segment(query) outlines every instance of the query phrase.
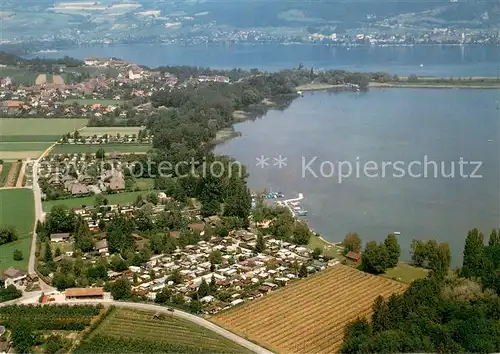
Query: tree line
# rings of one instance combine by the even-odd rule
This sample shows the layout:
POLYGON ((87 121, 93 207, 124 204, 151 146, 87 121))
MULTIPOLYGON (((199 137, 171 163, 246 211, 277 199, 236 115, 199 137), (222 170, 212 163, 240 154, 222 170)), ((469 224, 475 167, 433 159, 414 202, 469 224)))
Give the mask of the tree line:
POLYGON ((493 230, 489 238, 488 244, 485 244, 483 234, 476 228, 467 233, 462 267, 452 275, 444 271, 443 261, 448 261, 449 248, 433 241, 413 241, 413 261, 422 266, 429 266, 432 270, 427 278, 414 281, 402 295, 393 295, 387 299, 379 297, 374 301, 371 322, 362 317, 347 325, 341 353, 353 353, 436 352, 440 353, 481 352, 498 352, 500 348, 500 259, 500 241, 499 230, 493 230))

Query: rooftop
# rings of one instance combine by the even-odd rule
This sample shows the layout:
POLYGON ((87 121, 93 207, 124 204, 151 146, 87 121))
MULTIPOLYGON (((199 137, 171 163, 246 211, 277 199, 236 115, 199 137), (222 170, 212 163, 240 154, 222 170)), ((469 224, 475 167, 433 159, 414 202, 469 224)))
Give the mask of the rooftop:
POLYGON ((105 293, 104 292, 103 288, 70 288, 65 290, 65 296, 68 297, 77 297, 96 296, 101 296, 105 293))

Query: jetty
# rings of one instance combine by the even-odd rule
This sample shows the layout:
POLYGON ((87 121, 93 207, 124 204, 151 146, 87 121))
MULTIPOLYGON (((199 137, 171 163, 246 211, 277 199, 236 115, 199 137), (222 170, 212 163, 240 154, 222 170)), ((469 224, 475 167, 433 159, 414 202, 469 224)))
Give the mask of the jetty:
POLYGON ((295 209, 294 210, 294 206, 295 205, 291 204, 299 201, 303 199, 304 197, 302 193, 299 193, 298 197, 290 199, 283 201, 283 203, 290 211, 292 215, 293 216, 295 217, 297 213, 295 209))

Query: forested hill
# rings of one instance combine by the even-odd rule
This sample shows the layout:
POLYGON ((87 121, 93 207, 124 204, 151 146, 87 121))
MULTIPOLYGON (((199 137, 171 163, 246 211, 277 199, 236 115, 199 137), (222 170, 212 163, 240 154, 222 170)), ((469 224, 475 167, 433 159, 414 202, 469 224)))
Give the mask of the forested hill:
MULTIPOLYGON (((439 27, 446 26, 460 25, 464 27, 486 27, 497 26, 500 12, 500 5, 498 1, 470 0, 461 0, 454 2, 447 0, 426 1, 414 0, 403 1, 373 0, 350 1, 346 0, 322 0, 300 1, 288 0, 260 1, 238 0, 231 1, 219 0, 186 1, 178 7, 190 13, 194 10, 199 13, 209 12, 203 16, 207 20, 212 20, 218 23, 234 27, 306 27, 313 32, 329 27, 339 32, 352 28, 362 28, 379 24, 384 20, 389 20, 392 24, 401 23, 439 27)), ((146 0, 141 0, 141 2, 152 4, 146 0)))

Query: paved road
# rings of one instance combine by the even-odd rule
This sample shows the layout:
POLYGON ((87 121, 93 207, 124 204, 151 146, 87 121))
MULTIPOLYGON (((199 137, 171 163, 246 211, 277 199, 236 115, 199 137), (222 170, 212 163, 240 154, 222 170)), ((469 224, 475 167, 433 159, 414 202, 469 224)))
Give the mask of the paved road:
MULTIPOLYGON (((28 270, 29 274, 35 275, 36 251, 37 240, 36 227, 36 223, 38 220, 43 221, 44 217, 42 203, 41 190, 38 181, 38 167, 41 160, 44 156, 46 156, 55 145, 54 143, 42 153, 38 159, 34 162, 33 167, 33 179, 32 186, 34 198, 35 208, 35 226, 33 232, 32 243, 30 253, 29 263, 28 270)), ((43 292, 48 292, 55 290, 47 284, 41 279, 39 279, 39 284, 43 292)))

